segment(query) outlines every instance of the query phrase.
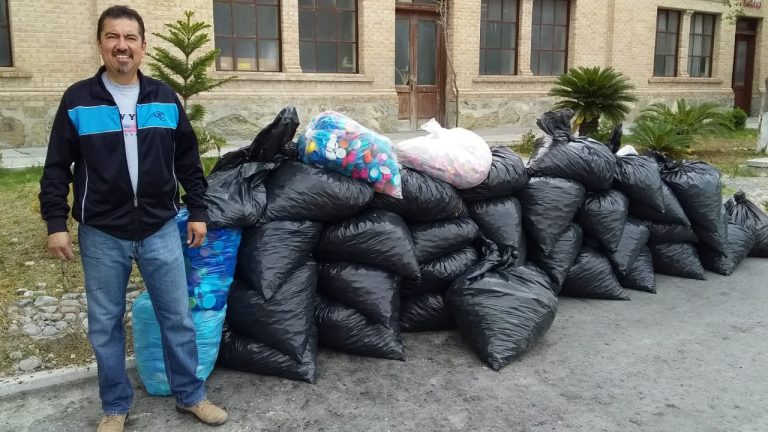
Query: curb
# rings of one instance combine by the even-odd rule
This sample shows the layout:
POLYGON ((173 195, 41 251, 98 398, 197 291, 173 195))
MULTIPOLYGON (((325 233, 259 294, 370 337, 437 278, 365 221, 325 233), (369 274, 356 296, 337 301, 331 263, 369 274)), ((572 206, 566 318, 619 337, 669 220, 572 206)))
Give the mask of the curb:
MULTIPOLYGON (((0 398, 6 397, 20 393, 39 389, 57 385, 65 384, 90 378, 97 376, 97 364, 94 362, 84 366, 67 367, 56 369, 37 372, 9 377, 0 378, 0 398)), ((126 359, 126 370, 136 368, 135 357, 131 356, 126 359)))

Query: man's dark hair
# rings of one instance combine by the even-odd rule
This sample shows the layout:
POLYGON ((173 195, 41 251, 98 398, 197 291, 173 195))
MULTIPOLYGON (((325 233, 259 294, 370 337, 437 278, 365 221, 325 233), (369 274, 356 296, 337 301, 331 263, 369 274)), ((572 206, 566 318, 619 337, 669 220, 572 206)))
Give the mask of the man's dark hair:
POLYGON ((138 23, 141 40, 144 41, 145 37, 145 29, 143 19, 137 11, 125 5, 115 5, 104 10, 98 20, 97 31, 97 40, 100 40, 100 35, 103 28, 104 21, 107 19, 116 19, 125 18, 136 21, 138 23))

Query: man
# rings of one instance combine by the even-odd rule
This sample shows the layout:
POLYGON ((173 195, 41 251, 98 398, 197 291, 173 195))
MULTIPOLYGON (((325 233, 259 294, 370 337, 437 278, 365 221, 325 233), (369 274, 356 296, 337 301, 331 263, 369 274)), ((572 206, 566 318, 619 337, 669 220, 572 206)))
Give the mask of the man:
POLYGON ((227 421, 226 412, 207 401, 204 384, 195 374, 198 361, 194 327, 189 309, 183 255, 175 220, 178 209, 179 181, 186 191, 184 200, 189 210, 187 245, 198 248, 205 240, 207 213, 204 197, 207 184, 204 178, 194 133, 179 100, 171 88, 157 80, 145 76, 138 70, 146 50, 144 22, 135 10, 125 6, 114 6, 105 10, 97 22, 97 42, 103 65, 95 76, 72 85, 64 94, 53 124, 39 196, 42 216, 48 226, 48 248, 53 255, 62 260, 74 260, 73 248, 67 227, 69 183, 73 183, 74 197, 72 215, 79 223, 79 240, 88 306, 88 336, 97 360, 99 389, 104 414, 97 431, 122 431, 133 399, 133 391, 125 370, 125 339, 123 322, 126 289, 133 261, 137 264, 151 298, 161 331, 167 377, 179 411, 194 414, 203 423, 217 425, 227 421))

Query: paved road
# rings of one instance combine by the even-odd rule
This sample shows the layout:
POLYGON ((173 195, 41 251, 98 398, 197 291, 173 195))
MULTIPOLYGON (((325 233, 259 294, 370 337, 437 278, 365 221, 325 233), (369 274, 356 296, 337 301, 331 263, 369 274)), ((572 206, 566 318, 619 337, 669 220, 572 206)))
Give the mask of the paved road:
MULTIPOLYGON (((486 368, 465 346, 454 331, 405 336, 408 358, 406 362, 378 360, 321 351, 319 367, 322 375, 316 385, 217 369, 209 380, 210 398, 228 407, 232 420, 215 431, 505 431, 628 431, 763 432, 768 430, 768 385, 765 368, 768 363, 768 260, 749 258, 728 278, 709 273, 705 282, 658 276, 659 295, 632 291, 630 303, 562 298, 555 324, 534 349, 498 373, 486 368)), ((95 380, 87 380, 0 399, 0 431, 68 431, 91 430, 100 416, 95 380)), ((208 431, 213 430, 175 412, 171 398, 148 397, 139 389, 128 431, 208 431)))

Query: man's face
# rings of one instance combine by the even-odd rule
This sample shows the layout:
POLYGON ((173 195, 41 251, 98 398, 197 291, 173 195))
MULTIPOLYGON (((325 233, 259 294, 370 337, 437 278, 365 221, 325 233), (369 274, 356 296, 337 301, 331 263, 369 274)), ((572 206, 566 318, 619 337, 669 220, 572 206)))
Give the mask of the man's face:
POLYGON ((111 79, 118 78, 122 81, 128 80, 132 81, 135 77, 145 53, 146 43, 141 37, 138 22, 125 18, 105 19, 99 40, 99 50, 104 64, 111 79))

